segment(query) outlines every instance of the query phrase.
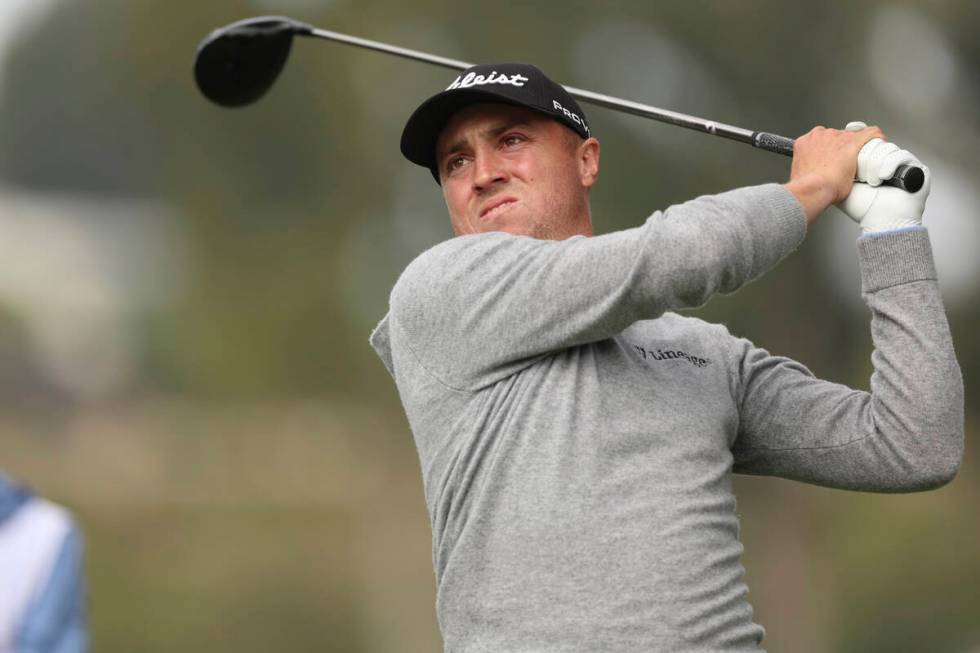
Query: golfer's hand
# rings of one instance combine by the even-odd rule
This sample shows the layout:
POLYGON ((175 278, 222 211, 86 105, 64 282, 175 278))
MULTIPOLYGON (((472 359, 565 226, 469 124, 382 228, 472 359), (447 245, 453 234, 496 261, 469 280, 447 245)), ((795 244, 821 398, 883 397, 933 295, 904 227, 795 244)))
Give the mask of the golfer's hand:
MULTIPOLYGON (((921 224, 925 203, 930 190, 931 172, 913 154, 895 145, 876 138, 868 142, 859 152, 857 162, 857 180, 847 198, 838 205, 849 217, 859 223, 864 233, 884 231, 921 224), (898 188, 881 185, 882 180, 889 179, 900 165, 915 165, 923 170, 925 178, 922 188, 914 194, 898 188)), ((845 130, 859 132, 867 127, 863 122, 850 122, 845 130)))
POLYGON ((884 133, 877 127, 866 127, 858 131, 836 130, 818 126, 795 140, 790 180, 785 186, 802 205, 808 225, 813 223, 828 206, 842 202, 850 194, 857 168, 858 153, 865 144, 875 138, 884 139, 884 133))

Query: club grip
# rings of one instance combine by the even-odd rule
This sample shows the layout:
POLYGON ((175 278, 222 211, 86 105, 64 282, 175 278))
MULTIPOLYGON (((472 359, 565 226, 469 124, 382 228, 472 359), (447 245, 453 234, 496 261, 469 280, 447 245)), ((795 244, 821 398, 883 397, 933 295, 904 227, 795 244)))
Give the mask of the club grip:
POLYGON ((794 140, 778 135, 765 132, 757 132, 753 134, 753 144, 758 148, 787 156, 792 157, 793 151, 794 140))
POLYGON ((893 177, 882 182, 883 184, 897 187, 911 193, 918 192, 923 186, 925 179, 925 175, 923 170, 917 166, 905 165, 901 165, 897 169, 893 177))
MULTIPOLYGON (((923 186, 925 179, 924 171, 917 166, 903 165, 898 167, 893 177, 882 181, 882 184, 897 187, 911 193, 918 192, 923 186)), ((754 146, 772 152, 792 157, 794 140, 782 136, 765 132, 755 132, 752 137, 754 146)))

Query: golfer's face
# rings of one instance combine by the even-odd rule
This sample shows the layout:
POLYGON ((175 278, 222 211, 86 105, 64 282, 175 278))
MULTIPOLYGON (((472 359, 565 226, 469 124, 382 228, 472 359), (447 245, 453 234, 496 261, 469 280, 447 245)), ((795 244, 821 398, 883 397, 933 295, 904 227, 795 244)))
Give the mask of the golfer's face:
POLYGON ((455 233, 459 235, 492 231, 501 231, 547 239, 561 239, 583 231, 581 208, 587 205, 587 185, 583 184, 576 146, 583 141, 567 128, 555 121, 534 111, 506 104, 475 104, 456 113, 439 135, 436 151, 442 186, 455 233))

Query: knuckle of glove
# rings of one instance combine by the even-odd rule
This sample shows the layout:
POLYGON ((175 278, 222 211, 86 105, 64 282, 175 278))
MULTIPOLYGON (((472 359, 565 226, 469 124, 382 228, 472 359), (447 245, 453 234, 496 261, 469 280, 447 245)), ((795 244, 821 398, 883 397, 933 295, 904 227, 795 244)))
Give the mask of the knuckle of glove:
POLYGON ((859 221, 864 233, 921 225, 926 201, 929 193, 929 177, 926 171, 926 181, 921 190, 915 193, 909 193, 901 189, 883 186, 874 189, 875 194, 859 221))
POLYGON ((884 157, 879 165, 878 174, 882 180, 891 178, 899 166, 904 165, 913 165, 918 163, 916 157, 906 150, 897 149, 884 157))
POLYGON ((863 181, 872 186, 879 186, 883 178, 888 178, 887 174, 883 174, 885 160, 893 153, 899 151, 898 146, 875 137, 862 147, 858 155, 857 168, 857 179, 863 181))

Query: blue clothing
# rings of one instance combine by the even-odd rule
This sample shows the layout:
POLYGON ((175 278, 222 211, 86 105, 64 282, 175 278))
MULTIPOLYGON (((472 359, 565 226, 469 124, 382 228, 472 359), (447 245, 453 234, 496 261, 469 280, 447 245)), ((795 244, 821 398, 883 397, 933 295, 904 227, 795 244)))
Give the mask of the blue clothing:
POLYGON ((0 473, 0 581, 3 585, 0 601, 0 653, 81 653, 88 650, 88 642, 83 565, 83 546, 81 534, 67 511, 15 485, 0 473))

